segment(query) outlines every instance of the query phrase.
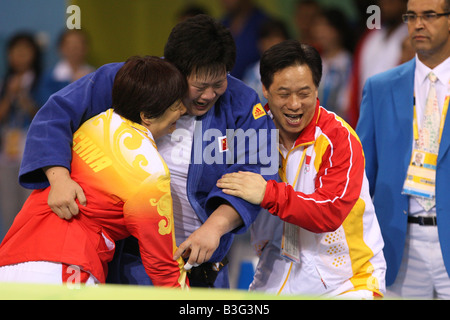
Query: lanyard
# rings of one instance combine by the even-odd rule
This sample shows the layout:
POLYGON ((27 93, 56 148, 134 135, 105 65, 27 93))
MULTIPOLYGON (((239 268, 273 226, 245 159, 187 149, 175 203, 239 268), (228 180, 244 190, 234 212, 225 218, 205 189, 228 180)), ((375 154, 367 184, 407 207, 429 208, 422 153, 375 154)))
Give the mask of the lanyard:
POLYGON ((305 146, 303 152, 302 151, 302 156, 296 173, 295 180, 294 180, 292 185, 295 191, 295 186, 296 186, 301 169, 303 167, 303 163, 306 155, 306 151, 308 148, 309 147, 305 146))
MULTIPOLYGON (((313 151, 306 152, 309 148, 310 144, 306 144, 302 146, 304 147, 297 171, 293 183, 290 183, 294 189, 294 191, 296 186, 302 167, 303 169, 303 164, 306 157, 306 163, 307 169, 310 165, 311 157, 311 152, 313 151)), ((289 155, 289 153, 293 150, 290 150, 287 154, 285 160, 283 157, 282 162, 282 168, 281 177, 283 181, 288 183, 286 174, 287 162, 289 155)))

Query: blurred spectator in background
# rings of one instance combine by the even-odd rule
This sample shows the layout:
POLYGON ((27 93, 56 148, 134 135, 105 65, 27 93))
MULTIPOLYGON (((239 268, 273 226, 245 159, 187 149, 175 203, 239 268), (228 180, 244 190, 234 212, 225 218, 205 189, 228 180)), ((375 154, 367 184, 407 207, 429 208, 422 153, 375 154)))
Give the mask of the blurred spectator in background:
POLYGON ((236 63, 230 74, 239 79, 242 79, 245 70, 260 59, 260 52, 258 46, 259 32, 263 23, 269 19, 268 14, 264 12, 261 8, 257 7, 252 0, 221 0, 221 3, 225 12, 225 16, 222 20, 223 25, 231 31, 236 44, 236 63))
POLYGON ((362 89, 366 80, 371 76, 387 70, 399 65, 401 61, 402 43, 405 38, 408 34, 407 26, 402 21, 402 16, 406 11, 407 0, 378 0, 377 4, 380 8, 381 12, 381 29, 367 29, 358 42, 355 51, 353 69, 351 79, 351 86, 349 100, 349 122, 354 128, 359 117, 359 107, 362 96, 362 89))
POLYGON ((45 73, 42 79, 39 92, 40 103, 43 104, 46 102, 50 95, 82 77, 94 71, 96 69, 86 62, 86 61, 89 50, 88 38, 86 33, 80 29, 71 29, 62 33, 58 42, 58 47, 61 58, 59 62, 49 71, 45 73))
MULTIPOLYGON (((302 43, 310 45, 314 45, 312 36, 311 32, 311 28, 316 17, 320 13, 321 9, 320 5, 317 1, 313 0, 300 0, 295 4, 294 15, 294 22, 296 29, 298 33, 298 40, 302 43)), ((317 48, 318 50, 321 48, 317 48)))
POLYGON ((15 216, 20 210, 30 191, 21 187, 18 182, 18 176, 27 130, 39 106, 36 100, 37 90, 41 72, 41 51, 33 36, 27 33, 18 33, 8 41, 6 51, 7 63, 7 70, 0 87, 0 207, 2 230, 1 237, 10 226, 15 216))
POLYGON ((321 105, 326 106, 328 110, 334 112, 346 120, 349 120, 346 113, 348 93, 347 94, 352 65, 353 35, 350 27, 344 14, 339 9, 327 9, 320 13, 313 22, 311 30, 312 40, 320 51, 323 65, 323 74, 322 81, 319 87, 319 98, 321 105))
MULTIPOLYGON (((261 54, 274 45, 286 40, 290 39, 290 36, 286 26, 283 21, 276 19, 268 20, 262 25, 259 33, 258 48, 261 54)), ((255 63, 247 68, 243 76, 243 81, 257 92, 260 98, 261 102, 263 106, 267 103, 267 99, 263 96, 261 79, 259 65, 260 67, 260 59, 255 63)))
POLYGON ((199 14, 208 14, 207 10, 202 7, 195 5, 188 5, 180 10, 177 15, 177 21, 178 23, 185 20, 186 19, 195 16, 199 14))

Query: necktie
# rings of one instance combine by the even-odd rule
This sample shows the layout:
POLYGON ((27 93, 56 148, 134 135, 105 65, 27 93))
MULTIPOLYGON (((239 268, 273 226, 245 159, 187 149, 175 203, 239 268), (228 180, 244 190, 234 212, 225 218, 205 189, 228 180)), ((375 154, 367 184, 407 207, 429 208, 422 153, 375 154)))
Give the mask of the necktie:
MULTIPOLYGON (((437 78, 431 71, 428 76, 430 83, 429 93, 428 93, 422 127, 419 134, 418 148, 426 152, 432 153, 437 155, 439 150, 439 140, 440 120, 440 116, 435 85, 437 78)), ((417 198, 418 201, 426 211, 428 211, 435 206, 435 198, 429 199, 421 198, 417 198)))

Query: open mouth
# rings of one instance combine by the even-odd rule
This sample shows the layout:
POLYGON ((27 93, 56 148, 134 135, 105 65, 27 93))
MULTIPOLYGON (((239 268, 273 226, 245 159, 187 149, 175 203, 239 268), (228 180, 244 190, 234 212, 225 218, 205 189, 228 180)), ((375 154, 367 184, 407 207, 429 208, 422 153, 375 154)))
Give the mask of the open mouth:
POLYGON ((201 109, 204 108, 208 106, 208 103, 206 102, 194 101, 194 105, 199 108, 201 109))
POLYGON ((288 114, 284 114, 286 119, 289 124, 293 124, 294 125, 299 124, 303 116, 303 114, 298 114, 294 115, 288 114))

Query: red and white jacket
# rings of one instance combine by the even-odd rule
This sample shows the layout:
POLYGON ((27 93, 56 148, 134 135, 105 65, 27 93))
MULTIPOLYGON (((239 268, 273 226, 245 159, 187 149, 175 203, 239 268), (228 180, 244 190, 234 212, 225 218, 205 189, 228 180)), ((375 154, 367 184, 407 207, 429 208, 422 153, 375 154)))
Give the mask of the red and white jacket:
MULTIPOLYGON (((384 244, 369 192, 365 171, 365 162, 362 146, 354 130, 343 120, 333 113, 319 106, 318 101, 314 117, 308 126, 302 131, 293 147, 289 150, 280 145, 281 162, 280 175, 283 182, 268 181, 264 199, 261 206, 279 219, 270 218, 270 224, 263 218, 256 221, 252 231, 253 240, 257 248, 263 248, 267 242, 280 246, 281 235, 283 228, 279 226, 285 222, 300 226, 299 247, 300 261, 309 261, 318 272, 329 291, 336 290, 343 292, 364 289, 382 295, 384 288, 385 261, 382 251, 384 244)), ((279 284, 280 290, 296 278, 292 273, 286 272, 286 278, 279 284)), ((291 288, 303 285, 297 278, 298 284, 290 283, 291 288)), ((264 266, 264 261, 260 261, 261 270, 268 270, 264 266)), ((292 262, 286 260, 286 268, 290 268, 292 262)), ((309 279, 300 279, 304 282, 309 279)))

